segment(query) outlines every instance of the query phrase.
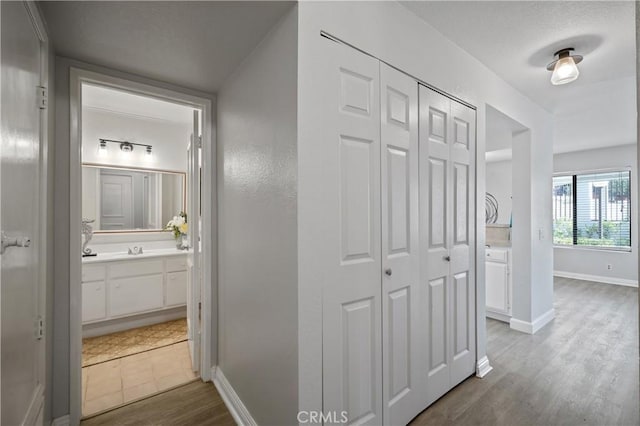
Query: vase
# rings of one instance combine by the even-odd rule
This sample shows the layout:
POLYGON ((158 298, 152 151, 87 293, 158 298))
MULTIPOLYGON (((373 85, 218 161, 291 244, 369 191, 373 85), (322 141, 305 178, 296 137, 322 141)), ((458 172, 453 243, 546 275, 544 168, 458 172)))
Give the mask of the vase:
POLYGON ((176 248, 179 250, 186 250, 188 247, 188 242, 187 235, 185 234, 181 234, 180 236, 176 238, 176 248))

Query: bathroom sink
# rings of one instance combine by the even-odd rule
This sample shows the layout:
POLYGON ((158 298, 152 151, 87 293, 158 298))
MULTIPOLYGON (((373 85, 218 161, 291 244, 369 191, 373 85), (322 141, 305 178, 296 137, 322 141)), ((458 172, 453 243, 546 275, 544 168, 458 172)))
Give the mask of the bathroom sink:
POLYGON ((90 257, 83 257, 83 263, 91 263, 105 261, 113 261, 127 259, 133 259, 148 258, 160 256, 177 255, 188 253, 188 251, 180 251, 174 248, 162 248, 160 249, 146 249, 140 254, 130 254, 126 251, 118 252, 98 252, 96 256, 90 257))

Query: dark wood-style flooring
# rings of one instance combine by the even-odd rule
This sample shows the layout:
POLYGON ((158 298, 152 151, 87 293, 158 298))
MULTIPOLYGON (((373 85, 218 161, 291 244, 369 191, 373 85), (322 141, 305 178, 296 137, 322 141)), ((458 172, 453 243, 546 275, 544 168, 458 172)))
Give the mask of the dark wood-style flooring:
MULTIPOLYGON (((532 336, 511 330, 507 324, 487 319, 488 355, 494 370, 483 379, 470 377, 414 419, 412 425, 639 425, 638 289, 566 279, 555 278, 555 320, 532 336)), ((213 384, 196 382, 84 421, 83 426, 116 425, 235 425, 213 384)))
POLYGON ((483 379, 470 377, 414 419, 413 425, 639 425, 638 289, 633 288, 560 278, 555 278, 554 303, 556 318, 533 336, 511 330, 507 324, 487 319, 487 340, 488 355, 494 370, 483 379))
POLYGON ((149 398, 88 419, 81 422, 81 426, 138 426, 147 425, 152 426, 181 426, 236 425, 234 421, 212 383, 205 383, 197 381, 149 398))

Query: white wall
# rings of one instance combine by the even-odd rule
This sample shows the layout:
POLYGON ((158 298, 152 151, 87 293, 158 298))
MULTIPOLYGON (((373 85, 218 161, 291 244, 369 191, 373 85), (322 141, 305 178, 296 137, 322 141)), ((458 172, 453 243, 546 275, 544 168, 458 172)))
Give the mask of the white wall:
POLYGON ((486 162, 486 192, 491 193, 496 199, 498 203, 498 219, 496 223, 501 224, 509 224, 512 211, 512 161, 500 161, 498 162, 486 162))
POLYGON ((218 366, 259 425, 296 424, 298 390, 298 348, 297 235, 296 231, 297 213, 296 97, 297 91, 297 9, 293 8, 267 36, 224 85, 218 97, 219 201, 219 279, 220 333, 218 366))
POLYGON ((118 166, 129 166, 187 172, 187 149, 192 131, 192 125, 188 123, 182 123, 126 114, 99 109, 84 107, 82 113, 82 161, 86 163, 94 163, 118 166), (121 153, 118 144, 107 143, 107 153, 101 155, 98 151, 98 142, 100 138, 126 141, 152 145, 152 156, 147 156, 144 147, 134 147, 134 151, 130 153, 121 153))
MULTIPOLYGON (((552 247, 549 237, 551 233, 551 200, 548 194, 552 171, 552 126, 550 114, 507 84, 477 60, 400 4, 393 2, 300 2, 299 7, 299 117, 298 126, 299 208, 300 298, 300 409, 321 409, 321 378, 322 370, 321 331, 322 270, 314 260, 315 241, 322 238, 323 217, 315 212, 320 189, 312 184, 322 180, 322 171, 317 168, 315 147, 323 143, 320 137, 322 130, 314 100, 314 86, 320 59, 315 54, 327 40, 319 36, 323 30, 381 59, 418 78, 477 106, 478 152, 481 156, 477 164, 478 195, 485 193, 485 116, 488 103, 531 130, 525 158, 537 167, 520 169, 528 174, 521 180, 526 213, 520 222, 525 237, 518 243, 520 251, 530 253, 513 260, 525 264, 520 270, 527 271, 519 288, 526 306, 514 310, 514 315, 528 323, 552 308, 552 247), (547 238, 542 240, 537 239, 539 228, 547 238), (535 276, 531 270, 532 263, 537 269, 535 276)), ((484 258, 484 199, 483 195, 477 213, 477 296, 476 319, 478 330, 477 354, 479 358, 485 355, 484 258)))
MULTIPOLYGON (((572 247, 554 247, 554 270, 560 273, 571 274, 589 275, 615 281, 623 280, 638 283, 638 241, 639 237, 638 230, 638 190, 633 188, 632 184, 631 224, 632 228, 632 252, 623 252, 572 247), (607 264, 611 264, 613 269, 607 270, 607 264)), ((600 169, 631 167, 631 178, 633 183, 637 178, 637 145, 627 145, 616 147, 582 151, 554 155, 554 172, 569 172, 592 171, 600 169)))

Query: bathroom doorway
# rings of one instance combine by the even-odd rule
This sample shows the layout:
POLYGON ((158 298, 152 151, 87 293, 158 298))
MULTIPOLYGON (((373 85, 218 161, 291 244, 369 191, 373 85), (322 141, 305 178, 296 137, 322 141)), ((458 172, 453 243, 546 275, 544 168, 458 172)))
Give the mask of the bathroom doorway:
POLYGON ((71 170, 79 179, 71 179, 71 224, 77 217, 82 230, 77 236, 71 235, 71 419, 96 415, 200 379, 208 381, 211 367, 210 342, 210 315, 202 315, 202 308, 210 306, 210 289, 201 284, 211 281, 211 265, 202 265, 202 258, 209 258, 212 244, 211 198, 212 178, 210 136, 210 101, 156 87, 72 68, 71 79, 72 118, 71 139, 72 149, 71 170), (75 192, 81 202, 73 202, 75 192))

